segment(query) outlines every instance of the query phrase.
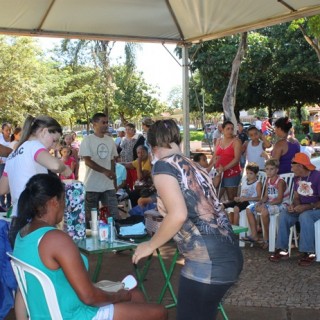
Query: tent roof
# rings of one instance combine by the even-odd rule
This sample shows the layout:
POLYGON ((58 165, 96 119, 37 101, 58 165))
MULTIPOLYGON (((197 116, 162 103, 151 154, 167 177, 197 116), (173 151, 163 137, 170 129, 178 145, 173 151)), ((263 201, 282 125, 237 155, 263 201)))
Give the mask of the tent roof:
POLYGON ((170 42, 174 43, 187 42, 197 42, 216 38, 283 22, 320 13, 320 0, 26 0, 0 0, 0 33, 15 35, 49 36, 63 38, 77 38, 153 42, 170 42))

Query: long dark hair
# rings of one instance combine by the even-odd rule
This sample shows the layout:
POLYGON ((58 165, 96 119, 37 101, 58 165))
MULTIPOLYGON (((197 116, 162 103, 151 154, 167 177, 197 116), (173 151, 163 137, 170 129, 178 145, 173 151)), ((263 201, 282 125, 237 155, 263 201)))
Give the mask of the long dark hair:
POLYGON ((30 115, 26 118, 26 119, 23 126, 21 138, 18 144, 17 143, 17 148, 19 148, 24 142, 28 140, 31 135, 35 134, 38 129, 41 128, 47 128, 50 134, 51 133, 60 133, 61 136, 62 134, 62 128, 61 126, 54 118, 47 116, 44 115, 36 117, 36 118, 30 115))
POLYGON ((21 194, 18 201, 18 219, 26 224, 28 220, 32 219, 36 216, 40 217, 46 215, 46 203, 51 199, 55 197, 59 199, 64 195, 64 185, 61 181, 56 175, 46 174, 37 174, 30 178, 30 179, 27 183, 25 188, 21 194))
POLYGON ((170 143, 175 143, 180 146, 181 141, 181 137, 179 128, 174 120, 170 119, 168 120, 158 120, 152 125, 150 127, 147 134, 147 140, 151 147, 155 147, 155 146, 167 148, 171 148, 170 143))

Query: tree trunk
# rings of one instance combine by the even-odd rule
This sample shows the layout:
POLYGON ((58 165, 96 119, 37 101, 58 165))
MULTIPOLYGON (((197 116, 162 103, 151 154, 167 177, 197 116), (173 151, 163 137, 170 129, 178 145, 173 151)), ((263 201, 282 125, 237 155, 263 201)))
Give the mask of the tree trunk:
POLYGON ((308 43, 315 51, 317 55, 319 61, 320 63, 320 45, 318 39, 312 39, 308 36, 306 31, 302 24, 298 24, 299 28, 301 31, 305 39, 308 43))
POLYGON ((227 89, 224 96, 223 101, 223 106, 224 116, 225 120, 229 120, 233 122, 236 130, 237 126, 237 122, 234 111, 236 100, 236 92, 239 72, 240 66, 246 50, 247 42, 247 32, 242 33, 241 39, 236 56, 235 57, 232 64, 232 69, 230 78, 227 89))

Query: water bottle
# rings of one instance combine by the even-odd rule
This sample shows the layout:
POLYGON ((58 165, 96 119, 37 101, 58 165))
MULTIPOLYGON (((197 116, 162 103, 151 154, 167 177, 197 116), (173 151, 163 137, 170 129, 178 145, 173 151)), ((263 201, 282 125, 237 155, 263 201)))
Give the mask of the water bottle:
POLYGON ((112 243, 115 241, 114 223, 113 218, 114 217, 108 217, 109 233, 109 242, 112 243))

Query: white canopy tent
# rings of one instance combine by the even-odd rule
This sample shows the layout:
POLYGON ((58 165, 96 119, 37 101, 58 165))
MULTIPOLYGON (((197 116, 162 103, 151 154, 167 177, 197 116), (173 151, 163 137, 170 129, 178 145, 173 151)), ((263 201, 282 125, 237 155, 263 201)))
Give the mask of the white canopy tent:
POLYGON ((19 35, 108 40, 171 43, 181 44, 183 48, 183 70, 184 122, 185 153, 189 155, 189 124, 188 85, 188 44, 209 40, 241 32, 255 29, 307 16, 315 15, 320 13, 320 0, 0 0, 0 34, 19 35))

